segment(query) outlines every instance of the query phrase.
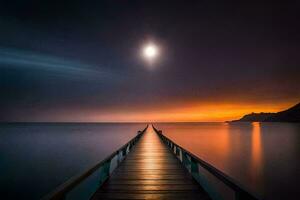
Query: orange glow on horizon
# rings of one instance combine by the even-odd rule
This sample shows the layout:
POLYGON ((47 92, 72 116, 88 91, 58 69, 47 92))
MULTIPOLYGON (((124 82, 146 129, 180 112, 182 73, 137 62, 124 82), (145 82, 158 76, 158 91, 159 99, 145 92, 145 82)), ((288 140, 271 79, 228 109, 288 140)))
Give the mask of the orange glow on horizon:
POLYGON ((69 112, 65 110, 64 114, 53 114, 57 116, 54 121, 66 121, 67 118, 73 117, 68 121, 79 122, 221 122, 239 119, 246 114, 254 112, 276 112, 287 109, 295 104, 294 102, 290 102, 277 104, 267 103, 228 103, 224 102, 220 103, 212 103, 194 103, 186 104, 166 105, 145 107, 131 107, 121 108, 117 107, 99 111, 95 110, 86 110, 80 111, 73 110, 69 112))
POLYGON ((226 103, 214 104, 206 103, 208 104, 195 105, 171 107, 172 108, 156 108, 143 110, 142 108, 138 110, 133 109, 114 111, 107 113, 96 114, 89 119, 92 121, 99 121, 138 122, 200 122, 218 122, 230 120, 238 119, 247 114, 254 112, 277 112, 285 109, 291 106, 291 104, 286 103, 274 105, 266 104, 236 104, 226 103))

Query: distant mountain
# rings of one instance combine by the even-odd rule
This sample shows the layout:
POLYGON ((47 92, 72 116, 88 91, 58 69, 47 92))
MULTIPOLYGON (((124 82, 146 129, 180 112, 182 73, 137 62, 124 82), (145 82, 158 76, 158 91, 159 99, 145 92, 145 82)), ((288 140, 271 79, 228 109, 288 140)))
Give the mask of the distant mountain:
POLYGON ((280 112, 274 113, 254 113, 248 114, 244 116, 241 119, 232 121, 235 122, 300 122, 300 103, 299 103, 294 106, 286 110, 280 112))

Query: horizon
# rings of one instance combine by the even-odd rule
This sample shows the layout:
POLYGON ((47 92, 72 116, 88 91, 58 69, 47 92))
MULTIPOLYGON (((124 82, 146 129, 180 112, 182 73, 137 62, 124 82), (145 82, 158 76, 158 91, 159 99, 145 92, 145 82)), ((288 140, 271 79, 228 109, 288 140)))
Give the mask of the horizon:
MULTIPOLYGON (((53 121, 55 120, 44 121, 0 121, 0 123, 151 123, 200 123, 217 123, 226 122, 239 119, 246 115, 254 113, 274 113, 286 110, 298 104, 299 103, 294 103, 294 104, 280 108, 274 110, 272 109, 267 112, 266 110, 258 111, 260 110, 255 111, 251 110, 252 108, 253 107, 248 108, 249 112, 247 112, 235 118, 226 118, 225 120, 207 121, 200 121, 194 120, 186 121, 182 120, 172 121, 163 120, 159 121, 147 120, 142 120, 144 119, 139 120, 125 121, 127 120, 112 121, 114 120, 108 121, 75 121, 77 120, 71 121, 73 120, 67 121, 53 121)), ((128 115, 126 115, 126 118, 128 118, 128 115)), ((232 112, 232 108, 230 111, 232 112)), ((186 114, 189 115, 189 114, 190 113, 186 114)))

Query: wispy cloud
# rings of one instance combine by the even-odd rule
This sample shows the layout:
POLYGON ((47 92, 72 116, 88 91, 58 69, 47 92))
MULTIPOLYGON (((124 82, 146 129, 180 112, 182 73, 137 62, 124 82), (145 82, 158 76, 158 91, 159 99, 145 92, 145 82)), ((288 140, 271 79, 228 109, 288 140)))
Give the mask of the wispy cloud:
POLYGON ((25 51, 16 49, 8 48, 0 48, 0 68, 21 68, 33 70, 38 70, 43 71, 51 75, 55 75, 59 76, 68 77, 72 79, 76 78, 81 79, 92 80, 113 79, 117 79, 117 74, 110 69, 98 66, 86 64, 76 60, 53 56, 45 54, 35 52, 31 51, 25 51))

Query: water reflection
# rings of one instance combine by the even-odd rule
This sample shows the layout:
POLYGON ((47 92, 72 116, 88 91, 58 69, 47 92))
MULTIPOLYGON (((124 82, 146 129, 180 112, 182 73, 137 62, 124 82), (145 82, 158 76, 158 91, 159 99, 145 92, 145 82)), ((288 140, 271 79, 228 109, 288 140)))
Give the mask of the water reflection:
POLYGON ((258 122, 254 122, 252 123, 251 144, 251 167, 250 172, 252 180, 252 182, 257 183, 261 182, 258 180, 260 176, 261 178, 262 173, 262 169, 263 165, 262 160, 263 162, 262 154, 262 150, 261 131, 261 124, 258 122))
POLYGON ((186 147, 194 153, 198 155, 203 159, 210 162, 216 166, 220 168, 225 169, 225 171, 229 170, 230 162, 229 164, 232 148, 232 142, 230 139, 230 125, 226 123, 217 123, 218 128, 216 129, 216 123, 206 123, 201 125, 193 123, 187 123, 185 124, 176 124, 176 126, 169 124, 159 125, 162 129, 166 135, 175 141, 180 141, 180 145, 186 147))
POLYGON ((299 158, 300 150, 300 123, 254 123, 231 123, 227 124, 221 123, 192 123, 170 124, 157 124, 158 128, 163 130, 164 134, 174 141, 202 159, 206 161, 236 180, 252 192, 263 199, 281 200, 282 199, 293 199, 286 197, 300 196, 300 191, 298 188, 298 184, 300 177, 300 162, 299 158))

